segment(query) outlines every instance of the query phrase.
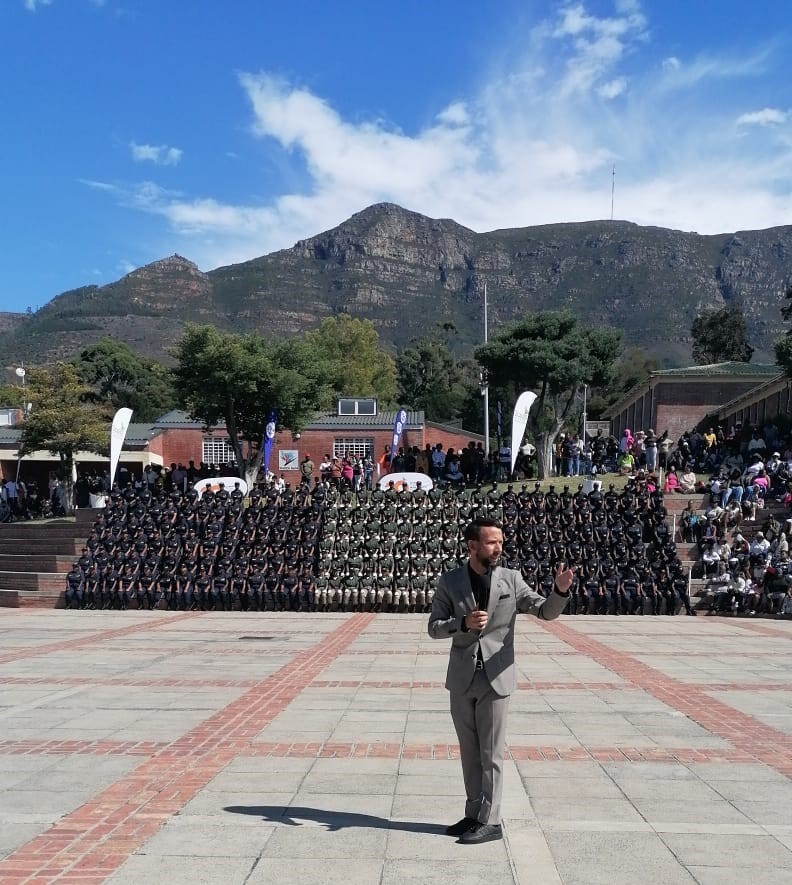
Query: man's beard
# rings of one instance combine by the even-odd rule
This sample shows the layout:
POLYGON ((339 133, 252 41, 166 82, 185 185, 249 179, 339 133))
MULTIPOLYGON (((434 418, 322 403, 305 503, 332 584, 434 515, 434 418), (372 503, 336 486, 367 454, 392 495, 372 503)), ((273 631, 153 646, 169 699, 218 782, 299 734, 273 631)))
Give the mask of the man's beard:
POLYGON ((500 553, 492 557, 485 555, 480 554, 476 557, 479 564, 485 569, 489 569, 493 567, 497 562, 500 557, 500 553))

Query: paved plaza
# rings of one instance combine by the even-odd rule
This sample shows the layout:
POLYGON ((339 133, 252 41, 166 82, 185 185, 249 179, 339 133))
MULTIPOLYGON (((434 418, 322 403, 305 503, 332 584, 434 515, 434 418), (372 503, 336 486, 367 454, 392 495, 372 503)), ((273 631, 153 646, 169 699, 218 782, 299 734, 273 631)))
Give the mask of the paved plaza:
POLYGON ((505 885, 678 885, 787 885, 792 862, 792 623, 698 617, 567 617, 551 622, 517 618, 518 691, 511 699, 502 842, 463 847, 443 831, 461 816, 465 797, 444 682, 448 642, 428 639, 425 615, 181 613, 0 609, 0 883, 28 883, 154 883, 406 885, 439 883, 505 885))

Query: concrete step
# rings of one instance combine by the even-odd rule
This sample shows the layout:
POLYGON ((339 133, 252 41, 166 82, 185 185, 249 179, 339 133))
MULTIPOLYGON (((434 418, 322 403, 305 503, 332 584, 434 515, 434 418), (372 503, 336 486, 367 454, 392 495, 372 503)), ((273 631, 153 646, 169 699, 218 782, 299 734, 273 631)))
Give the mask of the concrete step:
POLYGON ((18 591, 12 590, 4 590, 0 589, 0 608, 15 608, 19 607, 19 595, 18 591))
POLYGON ((73 517, 53 520, 17 520, 13 522, 7 522, 0 524, 0 536, 73 536, 78 533, 87 534, 90 528, 90 523, 86 525, 79 524, 73 517))
POLYGON ((84 538, 56 538, 52 539, 42 538, 8 538, 0 537, 0 554, 17 555, 24 553, 34 555, 64 555, 68 557, 80 553, 84 544, 84 538))
POLYGON ((0 553, 0 571, 17 572, 46 572, 63 574, 69 571, 74 560, 74 556, 66 554, 16 554, 0 553))
POLYGON ((18 591, 18 607, 53 608, 65 608, 65 594, 63 591, 59 592, 49 591, 18 591))
POLYGON ((60 592, 65 590, 66 581, 63 574, 44 572, 30 572, 0 571, 0 588, 5 590, 26 591, 45 591, 60 592))

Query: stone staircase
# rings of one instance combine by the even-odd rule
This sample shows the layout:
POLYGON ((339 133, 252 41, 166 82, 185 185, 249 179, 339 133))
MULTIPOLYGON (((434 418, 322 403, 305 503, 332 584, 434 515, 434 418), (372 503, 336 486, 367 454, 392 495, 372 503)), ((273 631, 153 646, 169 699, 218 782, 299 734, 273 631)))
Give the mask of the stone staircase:
MULTIPOLYGON (((697 513, 702 514, 709 508, 709 494, 703 495, 688 495, 666 496, 665 501, 669 522, 676 516, 677 529, 675 535, 679 557, 687 573, 691 575, 690 582, 691 605, 695 608, 703 607, 705 597, 707 582, 700 570, 698 544, 683 542, 679 528, 679 516, 689 500, 693 500, 697 513)), ((768 498, 764 510, 758 511, 756 522, 747 522, 743 520, 740 526, 740 532, 750 543, 757 532, 762 531, 763 527, 770 516, 774 516, 781 523, 787 518, 787 510, 772 498, 768 498)))
POLYGON ((64 606, 65 575, 80 552, 96 514, 93 509, 77 511, 75 518, 44 521, 4 523, 0 524, 0 607, 12 607, 31 606, 51 608, 64 606))

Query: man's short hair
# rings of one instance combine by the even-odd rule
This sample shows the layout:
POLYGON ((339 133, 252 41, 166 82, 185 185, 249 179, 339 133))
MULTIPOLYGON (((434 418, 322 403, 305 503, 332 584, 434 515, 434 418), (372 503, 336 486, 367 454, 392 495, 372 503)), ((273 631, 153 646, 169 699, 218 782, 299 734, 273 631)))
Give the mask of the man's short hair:
POLYGON ((481 529, 490 527, 498 529, 502 531, 503 529, 502 523, 496 519, 485 517, 476 517, 464 530, 464 541, 479 540, 480 538, 481 529))

